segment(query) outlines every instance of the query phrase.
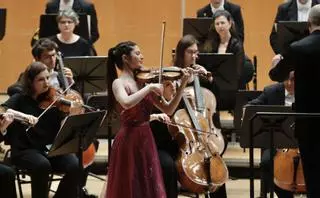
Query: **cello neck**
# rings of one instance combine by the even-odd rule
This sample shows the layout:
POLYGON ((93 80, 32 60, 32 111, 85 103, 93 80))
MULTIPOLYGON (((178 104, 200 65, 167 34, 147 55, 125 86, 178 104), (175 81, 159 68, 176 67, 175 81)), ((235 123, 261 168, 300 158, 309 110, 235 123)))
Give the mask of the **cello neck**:
POLYGON ((63 80, 62 81, 60 85, 60 87, 64 90, 66 90, 68 86, 69 88, 69 83, 64 73, 64 64, 62 58, 61 52, 59 50, 57 53, 58 66, 57 69, 59 78, 63 80))
POLYGON ((200 83, 199 77, 198 75, 194 75, 194 92, 195 96, 196 110, 201 113, 203 113, 205 108, 203 95, 202 95, 200 83))

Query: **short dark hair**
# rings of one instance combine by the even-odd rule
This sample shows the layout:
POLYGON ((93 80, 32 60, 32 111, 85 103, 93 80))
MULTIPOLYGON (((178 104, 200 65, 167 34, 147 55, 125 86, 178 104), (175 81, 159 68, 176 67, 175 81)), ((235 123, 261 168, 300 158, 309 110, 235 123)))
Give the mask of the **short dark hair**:
POLYGON ((41 38, 33 45, 32 50, 32 54, 35 59, 40 59, 44 51, 49 51, 56 50, 57 52, 58 48, 58 45, 53 41, 47 38, 41 38))

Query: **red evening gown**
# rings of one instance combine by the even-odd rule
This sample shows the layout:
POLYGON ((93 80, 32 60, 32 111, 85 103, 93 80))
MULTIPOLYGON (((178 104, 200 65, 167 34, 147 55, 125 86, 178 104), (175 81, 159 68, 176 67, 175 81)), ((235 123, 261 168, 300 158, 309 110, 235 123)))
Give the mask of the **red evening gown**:
POLYGON ((152 108, 153 108, 151 95, 148 95, 137 105, 127 110, 121 109, 120 119, 121 121, 121 127, 113 142, 108 171, 107 191, 105 197, 110 198, 165 198, 166 196, 162 176, 161 168, 155 143, 149 123, 149 119, 152 108))

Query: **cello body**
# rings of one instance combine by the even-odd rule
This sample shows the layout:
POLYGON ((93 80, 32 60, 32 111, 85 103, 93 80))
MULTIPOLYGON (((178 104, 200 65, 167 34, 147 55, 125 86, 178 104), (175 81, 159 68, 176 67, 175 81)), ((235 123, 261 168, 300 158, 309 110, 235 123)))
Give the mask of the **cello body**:
POLYGON ((226 148, 226 146, 223 135, 222 136, 221 129, 220 129, 216 127, 215 126, 212 119, 213 114, 216 112, 216 98, 213 93, 209 90, 205 88, 201 87, 199 87, 200 95, 201 93, 201 98, 197 99, 197 96, 195 90, 199 88, 190 87, 186 87, 185 90, 191 97, 196 99, 192 100, 192 104, 193 108, 194 109, 202 114, 205 119, 206 117, 208 124, 209 128, 208 130, 212 133, 209 133, 204 136, 205 140, 208 144, 210 149, 213 153, 217 152, 221 155, 222 155, 226 148), (203 106, 201 105, 197 105, 197 100, 203 100, 203 105, 204 106, 199 108, 199 106, 203 106), (200 109, 203 108, 203 110, 200 109))
POLYGON ((279 188, 296 193, 305 193, 306 191, 306 187, 305 183, 303 169, 300 154, 298 149, 280 149, 282 150, 278 150, 274 158, 274 182, 279 188))
MULTIPOLYGON (((199 133, 199 131, 210 131, 206 118, 200 113, 192 110, 186 103, 187 109, 181 109, 176 112, 172 118, 174 122, 180 124, 173 128, 169 128, 171 133, 177 141, 179 146, 179 153, 176 161, 176 165, 181 185, 192 192, 198 193, 213 192, 220 186, 225 183, 228 178, 228 171, 224 162, 218 152, 211 152, 208 145, 204 143, 204 133, 199 133)), ((185 104, 188 99, 184 96, 185 104)))

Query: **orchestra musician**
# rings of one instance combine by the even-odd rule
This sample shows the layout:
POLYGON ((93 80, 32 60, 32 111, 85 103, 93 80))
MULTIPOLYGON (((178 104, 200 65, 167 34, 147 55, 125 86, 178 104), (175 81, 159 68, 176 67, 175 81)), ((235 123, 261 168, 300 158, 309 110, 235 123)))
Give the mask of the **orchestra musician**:
MULTIPOLYGON (((16 193, 15 182, 15 174, 14 170, 10 167, 3 164, 0 164, 0 181, 1 195, 4 197, 11 198, 15 198, 17 197, 16 193)), ((14 118, 12 113, 6 113, 8 112, 4 113, 0 116, 0 142, 2 142, 7 132, 6 128, 12 123, 14 118)))
POLYGON ((46 3, 45 13, 48 14, 55 14, 62 10, 73 9, 76 13, 81 14, 86 14, 90 16, 90 23, 91 37, 89 41, 90 45, 94 43, 99 39, 98 22, 96 11, 95 7, 92 1, 84 0, 48 0, 47 5, 46 3))
POLYGON ((231 15, 235 22, 235 27, 237 31, 238 36, 243 43, 244 41, 244 26, 243 19, 241 11, 241 7, 238 5, 230 2, 226 0, 210 0, 210 3, 205 6, 197 11, 197 16, 198 18, 205 17, 213 17, 214 13, 219 10, 224 10, 228 11, 231 15))
POLYGON ((112 148, 108 170, 108 179, 106 193, 102 192, 105 197, 140 197, 155 198, 166 197, 160 165, 155 143, 152 134, 149 123, 152 106, 155 106, 163 112, 169 115, 173 113, 178 105, 183 93, 183 89, 186 85, 189 79, 190 73, 189 69, 182 70, 183 74, 181 80, 181 84, 172 100, 168 102, 157 97, 163 93, 163 85, 158 83, 151 83, 144 86, 138 83, 135 79, 134 71, 142 68, 143 56, 137 44, 131 41, 125 41, 108 50, 108 69, 109 77, 108 79, 109 107, 108 111, 111 112, 117 109, 120 113, 121 125, 112 145, 112 148), (117 77, 116 67, 122 71, 121 75, 117 77))
MULTIPOLYGON (((320 73, 319 57, 320 49, 320 5, 318 4, 311 8, 308 19, 310 35, 300 40, 290 44, 288 53, 284 55, 279 63, 269 71, 270 79, 276 81, 283 81, 288 75, 290 71, 295 70, 295 111, 299 113, 320 113, 320 107, 318 99, 314 94, 319 92, 319 86, 315 83, 319 79, 320 73)), ((305 118, 297 117, 295 123, 295 135, 298 140, 298 144, 302 162, 308 197, 320 197, 320 192, 317 184, 320 176, 320 171, 315 157, 320 155, 318 126, 319 122, 319 118, 305 118)))
MULTIPOLYGON (((56 172, 65 173, 54 196, 56 197, 65 197, 76 198, 78 182, 84 178, 82 170, 79 168, 78 157, 74 154, 69 154, 53 157, 48 157, 47 153, 56 136, 60 128, 61 123, 67 114, 61 110, 58 106, 50 108, 38 121, 37 124, 26 131, 27 127, 15 121, 8 127, 6 136, 11 147, 11 162, 17 167, 28 171, 31 178, 31 183, 32 197, 37 198, 47 197, 49 191, 48 187, 49 175, 52 171, 56 172)), ((45 110, 41 106, 45 100, 49 90, 53 89, 49 84, 49 73, 46 66, 40 62, 33 62, 25 70, 22 81, 22 92, 11 96, 2 106, 7 109, 12 109, 36 118, 45 110)), ((69 113, 72 114, 82 107, 78 105, 71 105, 69 108, 69 113)))
POLYGON ((242 42, 238 37, 234 26, 234 22, 232 16, 228 11, 224 10, 217 10, 213 16, 213 23, 209 30, 208 37, 204 44, 202 51, 208 53, 217 53, 221 54, 230 53, 234 54, 236 58, 236 65, 239 78, 240 78, 239 85, 239 89, 245 89, 246 85, 246 82, 239 77, 246 76, 243 73, 245 72, 244 67, 245 58, 245 54, 242 42))
POLYGON ((291 0, 286 2, 279 5, 278 8, 277 12, 269 39, 271 47, 276 55, 280 54, 280 47, 277 42, 278 42, 276 24, 280 21, 307 21, 308 19, 308 15, 310 11, 311 7, 319 3, 319 1, 317 0, 291 0))
MULTIPOLYGON (((186 68, 191 67, 193 68, 195 73, 199 73, 201 77, 202 76, 208 76, 208 72, 203 66, 196 64, 196 60, 198 57, 199 50, 198 49, 198 42, 193 35, 186 35, 185 36, 181 38, 177 44, 174 57, 173 64, 174 65, 181 68, 186 68)), ((208 196, 218 198, 227 197, 225 184, 223 184, 220 188, 208 196)), ((213 121, 215 125, 219 127, 220 126, 220 122, 219 115, 214 113, 213 117, 213 121)), ((210 77, 206 79, 202 77, 200 82, 206 84, 211 84, 214 80, 211 75, 211 77, 210 77)), ((193 77, 189 82, 189 83, 193 83, 192 82, 193 77)))
MULTIPOLYGON (((288 78, 284 81, 280 83, 273 84, 265 87, 261 95, 257 98, 248 102, 249 105, 278 105, 291 106, 295 102, 294 97, 294 71, 291 71, 288 78)), ((274 161, 272 159, 274 155, 270 156, 270 149, 264 149, 261 159, 260 167, 262 175, 261 176, 261 184, 262 182, 260 193, 260 198, 266 198, 269 191, 270 184, 274 180, 269 176, 273 175, 270 169, 271 165, 274 161)), ((289 191, 284 190, 275 185, 275 192, 278 198, 293 198, 293 193, 289 191)), ((280 61, 280 59, 272 61, 274 64, 280 61)))
POLYGON ((52 40, 56 43, 57 43, 59 50, 62 54, 63 57, 78 56, 91 56, 95 55, 91 44, 86 40, 79 35, 75 34, 74 31, 75 27, 80 23, 78 14, 74 11, 71 9, 67 9, 65 10, 61 10, 58 14, 56 18, 58 26, 60 33, 57 34, 49 38, 52 40))
MULTIPOLYGON (((60 76, 58 72, 56 71, 57 59, 58 45, 53 41, 47 38, 40 38, 33 46, 32 51, 32 55, 35 60, 41 62, 47 66, 50 77, 49 78, 49 82, 51 86, 57 89, 63 86, 62 85, 63 80, 60 76)), ((16 83, 8 87, 7 92, 8 95, 11 96, 22 91, 22 86, 20 81, 22 80, 23 73, 22 73, 16 83)), ((70 84, 74 82, 73 80, 73 76, 72 71, 68 68, 65 67, 63 72, 67 79, 70 84)))

